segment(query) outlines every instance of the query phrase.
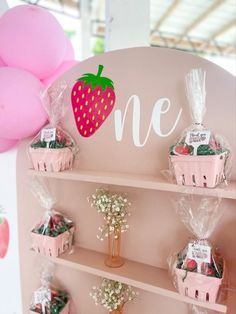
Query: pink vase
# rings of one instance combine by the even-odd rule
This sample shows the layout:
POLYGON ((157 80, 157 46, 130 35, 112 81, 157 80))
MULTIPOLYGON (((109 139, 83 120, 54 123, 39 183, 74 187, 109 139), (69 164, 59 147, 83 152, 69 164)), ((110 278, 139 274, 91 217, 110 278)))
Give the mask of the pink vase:
POLYGON ((117 268, 122 266, 125 262, 125 260, 120 256, 121 242, 121 232, 119 231, 114 231, 108 235, 108 255, 105 260, 105 265, 112 268, 117 268))
POLYGON ((119 305, 118 309, 114 310, 111 312, 108 313, 113 314, 123 314, 124 312, 124 305, 120 306, 119 305))

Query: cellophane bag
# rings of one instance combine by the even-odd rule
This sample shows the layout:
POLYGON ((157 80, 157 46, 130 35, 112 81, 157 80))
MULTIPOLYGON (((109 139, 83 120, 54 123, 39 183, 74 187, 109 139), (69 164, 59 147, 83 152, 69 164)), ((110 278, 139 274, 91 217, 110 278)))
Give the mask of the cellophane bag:
POLYGON ((189 310, 188 313, 191 314, 213 314, 213 312, 214 311, 210 310, 194 305, 190 305, 188 306, 189 310))
POLYGON ((191 195, 182 195, 175 200, 176 211, 185 225, 193 235, 183 249, 177 254, 172 255, 168 260, 170 270, 173 282, 180 294, 202 301, 210 302, 214 303, 216 301, 220 287, 225 283, 225 262, 218 249, 210 242, 209 238, 214 230, 224 210, 219 206, 221 199, 208 197, 198 198, 191 195))
POLYGON ((30 307, 30 313, 49 314, 69 314, 70 301, 69 296, 67 292, 61 289, 57 288, 52 284, 53 276, 53 265, 48 262, 44 263, 41 272, 41 284, 40 288, 36 290, 33 294, 33 296, 30 307))
POLYGON ((72 249, 74 232, 75 228, 73 222, 62 214, 54 209, 56 202, 49 190, 46 184, 42 181, 35 179, 31 181, 31 190, 35 196, 38 200, 41 206, 45 209, 45 213, 39 222, 35 225, 31 231, 32 248, 37 252, 45 256, 49 256, 56 257, 62 253, 69 250, 70 252, 72 249))
POLYGON ((230 152, 229 145, 224 137, 215 134, 208 128, 204 126, 203 121, 206 111, 206 88, 205 84, 206 78, 206 72, 201 69, 192 69, 186 76, 185 80, 186 84, 186 90, 192 122, 191 126, 184 130, 175 143, 170 148, 169 154, 170 162, 170 168, 178 184, 181 185, 207 187, 213 188, 214 187, 228 178, 230 171, 230 164, 229 160, 230 152))
POLYGON ((73 139, 61 126, 61 122, 67 111, 67 105, 64 99, 65 92, 67 86, 65 82, 61 82, 56 85, 50 86, 42 95, 42 102, 47 113, 48 114, 49 124, 44 127, 34 138, 30 143, 29 152, 29 156, 34 169, 40 171, 48 171, 57 172, 65 170, 72 169, 74 158, 77 151, 76 145, 73 139))

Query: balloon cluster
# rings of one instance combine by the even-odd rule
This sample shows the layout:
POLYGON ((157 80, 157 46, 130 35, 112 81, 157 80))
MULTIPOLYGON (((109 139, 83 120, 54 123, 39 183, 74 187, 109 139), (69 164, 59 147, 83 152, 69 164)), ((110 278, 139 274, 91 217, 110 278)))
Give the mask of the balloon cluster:
POLYGON ((47 120, 47 115, 43 108, 42 103, 41 94, 47 85, 51 84, 64 72, 77 63, 74 60, 74 51, 69 39, 66 36, 62 28, 53 15, 46 10, 37 6, 31 5, 21 5, 8 10, 5 14, 0 17, 0 121, 0 153, 8 150, 12 147, 16 145, 19 140, 33 135, 40 130, 47 120))

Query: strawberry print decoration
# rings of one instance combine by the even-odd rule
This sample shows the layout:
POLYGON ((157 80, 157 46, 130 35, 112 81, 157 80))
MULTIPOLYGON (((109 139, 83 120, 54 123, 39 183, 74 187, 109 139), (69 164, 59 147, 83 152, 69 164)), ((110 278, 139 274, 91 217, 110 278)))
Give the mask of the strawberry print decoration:
POLYGON ((75 84, 72 89, 71 98, 72 106, 76 125, 79 132, 83 137, 90 137, 97 131, 107 118, 111 112, 114 106, 116 97, 114 90, 114 85, 112 80, 106 77, 101 76, 104 67, 103 65, 99 65, 97 74, 87 73, 83 74, 83 76, 79 78, 75 84))
POLYGON ((0 208, 0 244, 0 259, 4 259, 7 254, 9 245, 10 232, 8 220, 4 217, 2 217, 3 211, 1 207, 0 208))

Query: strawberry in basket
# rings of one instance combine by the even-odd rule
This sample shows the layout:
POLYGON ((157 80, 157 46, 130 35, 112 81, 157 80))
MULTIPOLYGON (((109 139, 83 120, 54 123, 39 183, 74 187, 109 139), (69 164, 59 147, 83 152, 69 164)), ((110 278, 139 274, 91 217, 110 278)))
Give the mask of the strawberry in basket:
POLYGON ((34 169, 40 171, 51 171, 56 172, 71 169, 76 151, 76 146, 74 141, 68 133, 61 128, 60 124, 66 112, 66 104, 64 101, 64 93, 67 86, 62 84, 60 86, 50 87, 44 95, 43 100, 44 107, 48 115, 49 120, 49 124, 42 129, 36 136, 30 144, 29 151, 29 155, 34 169))
POLYGON ((223 213, 223 209, 219 206, 221 200, 214 197, 204 197, 194 196, 190 194, 188 194, 177 197, 174 203, 175 204, 177 213, 185 225, 194 236, 194 239, 190 240, 184 248, 178 254, 174 254, 169 260, 169 264, 174 284, 180 294, 202 301, 211 302, 216 302, 220 288, 225 278, 225 264, 223 258, 215 247, 211 243, 208 239, 209 238, 223 213))
POLYGON ((227 161, 230 154, 227 143, 223 137, 214 135, 211 131, 203 126, 203 118, 206 111, 205 98, 206 94, 205 87, 205 77, 206 73, 200 69, 193 69, 186 77, 186 87, 193 124, 183 132, 174 145, 170 146, 169 154, 171 169, 176 179, 178 185, 183 185, 205 187, 213 188, 221 182, 226 180, 226 166, 228 165, 227 161))
POLYGON ((52 285, 52 274, 49 272, 53 269, 50 270, 50 264, 43 264, 43 270, 41 274, 41 287, 34 292, 33 297, 30 308, 30 313, 35 314, 35 313, 44 314, 69 314, 69 310, 70 302, 68 293, 62 289, 56 288, 52 285))

